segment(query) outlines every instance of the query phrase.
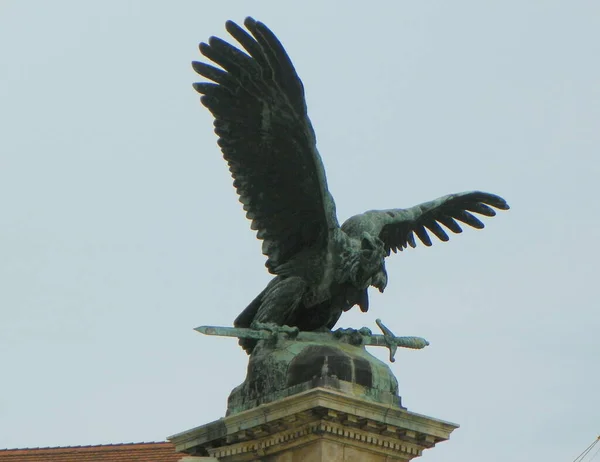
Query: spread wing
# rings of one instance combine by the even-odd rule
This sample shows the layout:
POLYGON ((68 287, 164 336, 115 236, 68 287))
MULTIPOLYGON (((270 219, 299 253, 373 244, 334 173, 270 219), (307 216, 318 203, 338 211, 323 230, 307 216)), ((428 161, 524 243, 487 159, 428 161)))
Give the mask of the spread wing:
POLYGON ((245 52, 214 36, 200 46, 201 53, 221 68, 195 61, 193 67, 197 73, 212 81, 194 84, 195 89, 202 94, 201 101, 215 117, 214 125, 220 147, 234 180, 234 184, 252 228, 263 241, 262 251, 268 258, 266 265, 272 273, 303 248, 326 245, 330 231, 338 226, 334 202, 327 188, 325 173, 316 145, 315 135, 307 113, 303 86, 285 50, 274 34, 263 24, 248 17, 244 23, 250 34, 230 20, 226 24, 226 29, 242 46, 245 52))
POLYGON ((348 234, 358 237, 364 232, 368 232, 372 236, 377 236, 383 241, 385 250, 389 256, 390 251, 404 250, 407 246, 416 247, 415 234, 425 246, 431 246, 432 242, 428 231, 442 241, 449 241, 449 236, 444 227, 454 233, 461 233, 462 229, 459 222, 481 230, 485 226, 473 213, 493 217, 496 213, 494 209, 508 210, 509 206, 503 198, 484 192, 474 191, 448 195, 407 209, 374 210, 352 217, 342 225, 342 229, 348 234))

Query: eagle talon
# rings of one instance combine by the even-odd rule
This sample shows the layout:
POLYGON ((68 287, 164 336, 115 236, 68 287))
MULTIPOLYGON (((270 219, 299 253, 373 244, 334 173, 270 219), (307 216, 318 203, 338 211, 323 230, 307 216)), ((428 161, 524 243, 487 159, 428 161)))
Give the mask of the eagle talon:
POLYGON ((358 331, 361 335, 366 337, 367 336, 371 336, 372 334, 372 330, 367 327, 363 327, 358 330, 358 331))
POLYGON ((282 325, 284 326, 279 326, 279 328, 277 332, 279 334, 287 334, 289 338, 293 339, 297 337, 300 331, 298 327, 294 326, 282 325))
POLYGON ((250 328, 256 330, 265 330, 269 332, 274 333, 281 327, 274 323, 269 323, 271 322, 264 323, 256 321, 255 321, 251 323, 250 328))
POLYGON ((283 334, 287 334, 292 339, 297 337, 300 331, 298 327, 294 326, 283 325, 283 326, 272 323, 253 322, 250 327, 251 329, 258 330, 264 330, 270 332, 274 336, 283 334))

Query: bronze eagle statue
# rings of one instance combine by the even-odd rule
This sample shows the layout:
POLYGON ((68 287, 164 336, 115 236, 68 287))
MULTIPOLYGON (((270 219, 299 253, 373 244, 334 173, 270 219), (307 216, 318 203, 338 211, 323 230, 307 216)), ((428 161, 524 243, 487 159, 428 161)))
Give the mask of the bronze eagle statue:
MULTIPOLYGON (((315 133, 308 117, 303 85, 284 47, 267 26, 249 17, 244 22, 247 31, 232 21, 226 22, 226 29, 245 51, 215 36, 200 45, 200 53, 219 67, 201 62, 193 62, 193 69, 211 82, 194 83, 194 88, 202 95, 201 102, 213 114, 218 143, 234 180, 233 184, 253 229, 262 243, 268 271, 275 276, 234 322, 235 327, 253 327, 271 325, 296 327, 301 330, 332 329, 342 314, 357 304, 364 313, 369 307, 367 288, 371 285, 383 293, 388 281, 384 257, 416 245, 415 235, 426 246, 432 246, 430 233, 442 241, 449 241, 448 231, 462 233, 461 223, 479 229, 485 226, 473 213, 489 217, 496 215, 495 209, 509 210, 507 202, 497 195, 476 191, 452 194, 406 209, 373 210, 351 217, 339 227, 334 201, 328 189, 324 168, 316 146, 315 133)), ((256 340, 241 340, 242 345, 250 354, 256 340)))

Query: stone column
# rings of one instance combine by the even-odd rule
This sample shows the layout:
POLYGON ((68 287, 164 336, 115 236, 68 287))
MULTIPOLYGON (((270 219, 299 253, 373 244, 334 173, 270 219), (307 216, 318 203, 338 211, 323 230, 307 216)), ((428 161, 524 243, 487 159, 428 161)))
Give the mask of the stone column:
POLYGON ((421 455, 424 449, 433 448, 437 443, 447 440, 452 432, 458 425, 411 412, 397 405, 380 403, 327 387, 316 387, 278 400, 269 402, 170 437, 177 451, 193 456, 208 456, 223 462, 259 461, 266 462, 375 462, 408 461, 421 455))

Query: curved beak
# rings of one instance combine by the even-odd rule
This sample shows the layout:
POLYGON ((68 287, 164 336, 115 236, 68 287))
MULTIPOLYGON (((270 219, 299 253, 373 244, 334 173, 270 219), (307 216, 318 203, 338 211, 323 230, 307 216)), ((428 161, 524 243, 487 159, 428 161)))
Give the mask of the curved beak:
POLYGON ((358 304, 361 311, 362 312, 367 312, 369 308, 369 304, 368 293, 367 289, 363 289, 365 290, 360 291, 359 300, 358 298, 357 304, 358 304))
POLYGON ((377 273, 374 277, 371 284, 372 286, 377 288, 381 293, 383 293, 385 288, 386 288, 388 280, 387 273, 383 268, 382 270, 377 273))

